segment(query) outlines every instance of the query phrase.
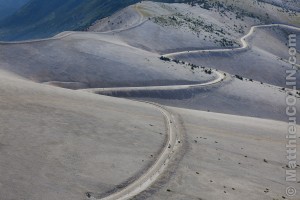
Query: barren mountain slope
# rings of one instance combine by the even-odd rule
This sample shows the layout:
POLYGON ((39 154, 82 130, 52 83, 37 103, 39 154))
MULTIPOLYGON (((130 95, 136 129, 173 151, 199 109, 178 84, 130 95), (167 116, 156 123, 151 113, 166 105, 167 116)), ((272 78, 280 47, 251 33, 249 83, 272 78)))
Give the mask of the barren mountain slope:
MULTIPOLYGON (((206 35, 215 34, 219 32, 205 30, 206 25, 200 23, 199 38, 190 28, 194 21, 190 21, 193 17, 198 20, 202 18, 204 22, 226 27, 224 30, 230 31, 230 36, 226 33, 225 37, 232 37, 241 44, 240 38, 248 33, 251 25, 263 22, 249 17, 241 19, 223 15, 218 12, 184 4, 165 4, 149 2, 142 2, 105 20, 100 21, 91 27, 91 31, 99 31, 108 30, 109 24, 118 22, 117 31, 113 32, 114 37, 136 47, 156 52, 166 52, 182 50, 203 49, 209 51, 193 53, 187 51, 183 54, 171 55, 174 59, 186 61, 199 65, 217 69, 244 77, 244 81, 234 78, 211 87, 195 88, 180 90, 140 90, 104 92, 105 94, 124 97, 145 99, 158 102, 166 105, 224 113, 280 120, 285 120, 285 92, 278 87, 286 87, 286 70, 292 67, 287 61, 289 57, 287 44, 290 33, 300 33, 297 29, 278 27, 267 27, 257 28, 245 39, 251 49, 230 50, 235 47, 217 47, 221 45, 203 39, 206 35), (138 17, 143 23, 132 25, 130 29, 122 30, 128 16, 129 21, 139 21, 132 19, 138 17), (184 23, 179 23, 180 19, 186 19, 184 23), (239 26, 243 27, 241 32, 237 31, 239 26), (128 13, 139 13, 140 15, 134 15, 128 13), (154 22, 160 18, 161 22, 154 22), (240 23, 238 27, 233 25, 240 23), (275 85, 274 87, 264 83, 275 85)), ((258 5, 267 7, 271 10, 275 9, 272 5, 260 4, 258 5)), ((300 75, 297 71, 296 77, 300 80, 300 75)), ((296 39, 299 44, 300 39, 296 39)))
POLYGON ((88 193, 98 196, 127 184, 143 173, 153 162, 163 146, 166 136, 166 132, 163 115, 155 107, 142 103, 90 94, 85 92, 75 91, 34 83, 14 76, 1 71, 0 76, 0 106, 1 110, 0 117, 0 194, 1 200, 17 199, 44 200, 79 200, 86 199, 88 193))
POLYGON ((239 44, 238 38, 247 33, 252 25, 272 23, 282 23, 296 25, 300 25, 299 13, 290 13, 282 10, 278 7, 269 4, 261 3, 251 0, 245 1, 230 1, 212 4, 209 0, 207 4, 194 4, 194 6, 186 4, 180 4, 176 3, 172 4, 159 3, 147 1, 136 4, 105 19, 99 21, 90 27, 89 31, 93 31, 100 32, 109 30, 114 28, 121 29, 128 27, 127 21, 140 21, 136 18, 142 18, 143 23, 127 31, 116 32, 115 34, 131 45, 148 50, 156 52, 165 53, 184 50, 233 47, 239 44), (138 12, 140 16, 132 13, 138 12))
MULTIPOLYGON (((108 91, 104 91, 98 90, 99 94, 104 94, 118 97, 122 97, 139 99, 143 99, 149 101, 153 101, 165 105, 191 109, 207 111, 219 113, 223 113, 269 119, 285 121, 286 117, 285 113, 286 109, 286 92, 277 87, 272 86, 255 81, 253 82, 245 79, 242 81, 234 77, 230 77, 220 83, 212 86, 198 87, 193 87, 188 89, 170 90, 138 90, 124 91, 120 90, 108 91)), ((300 102, 297 101, 296 107, 300 107, 300 102)), ((297 96, 299 101, 299 93, 297 96)))
POLYGON ((298 11, 299 13, 300 9, 300 2, 297 0, 260 0, 260 1, 268 3, 279 6, 280 7, 288 9, 298 11))
MULTIPOLYGON (((290 58, 288 46, 289 42, 289 34, 297 34, 297 43, 296 47, 299 51, 300 41, 300 31, 293 29, 277 27, 272 27, 270 28, 257 28, 253 34, 247 40, 250 46, 250 49, 246 49, 242 51, 211 52, 203 53, 201 52, 190 54, 189 53, 175 56, 176 59, 182 60, 205 66, 213 66, 218 69, 236 75, 275 85, 282 87, 286 87, 286 70, 291 69, 292 65, 287 60, 290 58)), ((299 83, 300 77, 299 70, 296 75, 297 79, 297 83, 299 83)), ((298 57, 299 53, 297 53, 298 57)))
MULTIPOLYGON (((247 39, 251 49, 223 50, 239 46, 239 39, 249 31, 252 25, 263 23, 286 23, 299 26, 299 15, 294 12, 288 12, 273 5, 251 0, 221 0, 225 5, 216 0, 200 0, 204 4, 167 4, 143 2, 127 8, 106 19, 99 21, 90 28, 90 32, 64 32, 53 38, 42 40, 0 44, 0 199, 7 200, 17 199, 40 200, 95 200, 129 187, 134 183, 132 190, 139 194, 132 199, 170 200, 231 199, 267 200, 287 199, 285 173, 288 161, 286 157, 286 137, 287 131, 286 98, 290 91, 277 86, 285 86, 283 80, 285 69, 291 68, 286 61, 288 56, 287 37, 293 30, 279 27, 258 29, 247 39), (174 54, 175 61, 160 53, 206 48, 215 49, 215 52, 186 52, 174 54), (95 90, 100 94, 143 100, 134 101, 88 93, 95 90), (144 101, 157 102, 171 107, 165 107, 144 101), (155 182, 150 188, 146 187, 149 182, 155 182), (153 169, 158 170, 153 174, 147 173, 153 169), (234 74, 245 76, 254 80, 246 79, 234 74), (224 70, 214 71, 210 67, 224 70), (92 87, 92 90, 78 90, 92 87), (63 87, 77 90, 58 88, 63 87)), ((299 182, 291 185, 300 191, 299 182)), ((126 199, 130 196, 126 193, 120 196, 126 199)), ((300 108, 298 100, 295 107, 300 108)), ((299 99, 299 91, 295 96, 299 99)))
MULTIPOLYGON (((214 7, 206 9, 201 5, 195 4, 195 6, 184 4, 169 4, 150 2, 146 1, 132 6, 106 19, 100 21, 90 27, 90 31, 106 31, 113 27, 118 30, 113 32, 114 38, 123 41, 132 46, 161 54, 182 51, 186 51, 186 53, 173 56, 173 58, 190 62, 202 66, 216 68, 234 75, 239 75, 248 78, 282 87, 285 87, 285 70, 292 68, 286 61, 288 58, 288 35, 292 33, 299 33, 299 30, 289 28, 275 27, 256 28, 246 39, 252 49, 241 51, 231 51, 231 49, 239 47, 241 44, 240 38, 248 33, 252 26, 263 23, 268 23, 268 20, 255 16, 254 7, 264 8, 267 13, 277 13, 276 17, 280 17, 281 21, 276 20, 275 16, 268 15, 270 22, 298 24, 286 21, 296 19, 298 15, 292 15, 287 12, 278 11, 276 6, 263 3, 254 4, 247 8, 247 13, 239 13, 236 7, 219 8, 219 10, 214 7), (188 51, 195 50, 209 50, 211 49, 215 50, 213 52, 192 54, 188 51), (229 49, 229 51, 217 51, 217 49, 229 49)), ((238 7, 242 6, 240 0, 235 5, 238 7)), ((245 5, 250 4, 250 1, 246 1, 245 5)), ((296 77, 300 78, 299 72, 296 77)))
POLYGON ((0 44, 0 59, 1 67, 7 70, 37 82, 55 84, 64 87, 76 89, 80 88, 101 87, 159 85, 184 84, 188 83, 203 82, 214 79, 216 75, 203 72, 203 69, 197 69, 191 70, 190 66, 163 61, 159 59, 159 55, 155 54, 129 46, 123 42, 118 40, 107 34, 101 35, 101 34, 78 32, 59 39, 36 42, 31 42, 20 44, 0 44))
MULTIPOLYGON (((298 199, 299 195, 290 198, 285 194, 286 187, 292 186, 299 190, 299 183, 287 183, 285 180, 285 172, 287 162, 285 144, 286 124, 278 121, 264 120, 253 118, 210 113, 198 111, 174 108, 174 111, 180 114, 184 122, 186 133, 186 139, 184 142, 186 149, 183 158, 171 179, 163 185, 158 183, 154 188, 159 191, 154 194, 150 191, 141 195, 136 199, 145 199, 145 196, 151 196, 147 199, 154 200, 160 200, 187 199, 191 200, 208 199, 219 199, 238 200, 245 199, 249 200, 292 199, 298 199)), ((297 176, 300 174, 298 169, 297 176)))

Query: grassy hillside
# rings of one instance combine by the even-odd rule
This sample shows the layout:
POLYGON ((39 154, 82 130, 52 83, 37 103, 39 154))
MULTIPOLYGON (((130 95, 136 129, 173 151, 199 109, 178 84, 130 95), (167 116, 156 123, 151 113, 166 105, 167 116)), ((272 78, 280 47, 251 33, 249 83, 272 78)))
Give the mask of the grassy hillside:
POLYGON ((100 18, 108 16, 116 11, 134 3, 138 2, 138 0, 128 0, 124 1, 114 0, 70 0, 66 1, 54 0, 50 1, 30 0, 24 7, 14 14, 0 23, 0 40, 16 40, 32 38, 47 37, 65 30, 82 30, 89 26, 91 23, 100 18))
POLYGON ((0 20, 6 17, 7 17, 15 12, 22 6, 30 0, 0 0, 0 20))

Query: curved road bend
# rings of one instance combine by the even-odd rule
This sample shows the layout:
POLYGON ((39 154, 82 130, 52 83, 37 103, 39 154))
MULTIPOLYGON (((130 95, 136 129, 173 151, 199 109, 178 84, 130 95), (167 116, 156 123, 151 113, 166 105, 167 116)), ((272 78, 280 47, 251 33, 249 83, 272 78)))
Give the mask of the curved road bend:
POLYGON ((118 29, 108 31, 100 32, 94 32, 97 33, 102 34, 113 33, 117 33, 133 29, 138 27, 142 25, 146 22, 148 21, 148 18, 147 20, 139 9, 137 5, 135 5, 134 8, 137 13, 138 13, 139 17, 139 18, 138 22, 129 27, 126 27, 118 29))
POLYGON ((178 85, 160 86, 154 86, 136 87, 125 87, 107 88, 99 88, 83 89, 80 90, 90 92, 97 93, 109 91, 126 91, 130 92, 131 91, 142 91, 161 90, 174 90, 187 89, 195 87, 200 87, 212 85, 216 84, 220 82, 225 79, 225 74, 214 70, 213 72, 217 74, 218 77, 210 82, 198 84, 182 85, 178 85))
POLYGON ((292 29, 300 31, 300 28, 298 27, 282 24, 271 24, 267 25, 260 25, 252 26, 250 30, 246 35, 241 38, 240 37, 241 47, 224 49, 218 49, 200 50, 183 51, 171 53, 161 55, 165 57, 170 57, 180 55, 196 53, 200 53, 215 52, 226 52, 236 50, 241 50, 246 49, 250 46, 249 45, 246 40, 249 37, 254 33, 255 29, 259 28, 274 27, 280 27, 292 29))
MULTIPOLYGON (((102 200, 127 200, 132 198, 140 193, 146 189, 153 184, 164 171, 167 167, 170 161, 179 149, 181 145, 179 141, 180 141, 180 133, 177 129, 174 116, 169 112, 162 106, 158 104, 150 102, 142 101, 143 103, 149 104, 153 106, 161 112, 164 116, 167 129, 167 133, 168 137, 166 144, 158 158, 155 162, 147 171, 147 172, 140 177, 135 181, 119 191, 101 199, 102 200)), ((96 200, 96 198, 92 197, 90 199, 96 200)))
MULTIPOLYGON (((56 40, 62 39, 71 35, 75 33, 82 32, 80 31, 64 31, 54 36, 49 38, 39 39, 28 40, 20 41, 0 41, 0 45, 11 44, 23 44, 39 42, 47 41, 56 40)), ((122 32, 128 30, 133 29, 140 26, 145 23, 149 19, 145 19, 143 15, 136 5, 134 8, 139 15, 139 21, 135 24, 129 27, 126 27, 119 29, 103 32, 93 32, 95 33, 104 34, 111 33, 115 33, 122 32)))
MULTIPOLYGON (((152 105, 162 113, 165 119, 167 130, 168 139, 165 146, 155 162, 147 171, 147 172, 140 177, 132 183, 127 186, 121 190, 106 197, 99 199, 98 200, 127 200, 132 198, 145 190, 155 182, 168 166, 169 163, 179 149, 180 145, 180 140, 181 136, 179 131, 176 125, 176 120, 171 113, 167 110, 163 106, 159 104, 146 101, 136 101, 152 105)), ((166 86, 137 87, 119 88, 88 89, 82 90, 89 92, 97 93, 97 91, 122 90, 126 90, 130 91, 135 90, 151 90, 156 89, 169 90, 184 89, 192 87, 209 86, 220 82, 226 77, 221 72, 215 71, 219 77, 214 80, 206 83, 190 85, 166 86)), ((97 200, 94 196, 89 199, 97 200)))

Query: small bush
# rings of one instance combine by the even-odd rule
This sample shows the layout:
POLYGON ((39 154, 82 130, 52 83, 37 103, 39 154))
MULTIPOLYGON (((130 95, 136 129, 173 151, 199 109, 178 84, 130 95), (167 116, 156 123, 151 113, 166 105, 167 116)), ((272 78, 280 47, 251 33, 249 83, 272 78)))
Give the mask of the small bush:
POLYGON ((236 75, 235 76, 236 78, 243 81, 244 80, 242 76, 236 75))
POLYGON ((160 60, 161 60, 170 62, 171 60, 172 59, 162 56, 161 55, 160 60))

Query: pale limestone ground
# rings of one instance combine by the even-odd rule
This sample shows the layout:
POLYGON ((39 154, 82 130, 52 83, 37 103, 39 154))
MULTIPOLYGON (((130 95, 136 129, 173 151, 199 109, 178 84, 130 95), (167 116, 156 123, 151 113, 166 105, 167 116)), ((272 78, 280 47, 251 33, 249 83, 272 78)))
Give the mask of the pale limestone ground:
POLYGON ((81 200, 86 198, 86 192, 90 192, 97 196, 115 189, 117 185, 124 184, 136 177, 140 176, 155 159, 161 148, 163 147, 166 135, 163 115, 151 105, 91 94, 83 92, 63 89, 42 85, 19 79, 1 71, 0 88, 0 106, 1 110, 0 117, 0 194, 1 200, 21 199, 40 200, 81 200))
MULTIPOLYGON (((187 199, 194 200, 222 199, 227 200, 239 200, 241 199, 254 200, 260 199, 265 200, 283 199, 283 197, 293 200, 299 199, 299 193, 293 198, 287 198, 285 192, 287 186, 294 186, 298 191, 300 190, 299 183, 287 183, 285 180, 285 171, 287 162, 286 155, 286 146, 287 123, 277 121, 265 120, 254 118, 236 116, 181 109, 174 108, 173 110, 180 114, 184 122, 186 130, 186 152, 175 173, 166 185, 161 186, 160 190, 148 199, 155 200, 164 199, 169 200, 174 199, 183 200, 187 199)), ((299 166, 296 176, 300 176, 299 166)))

